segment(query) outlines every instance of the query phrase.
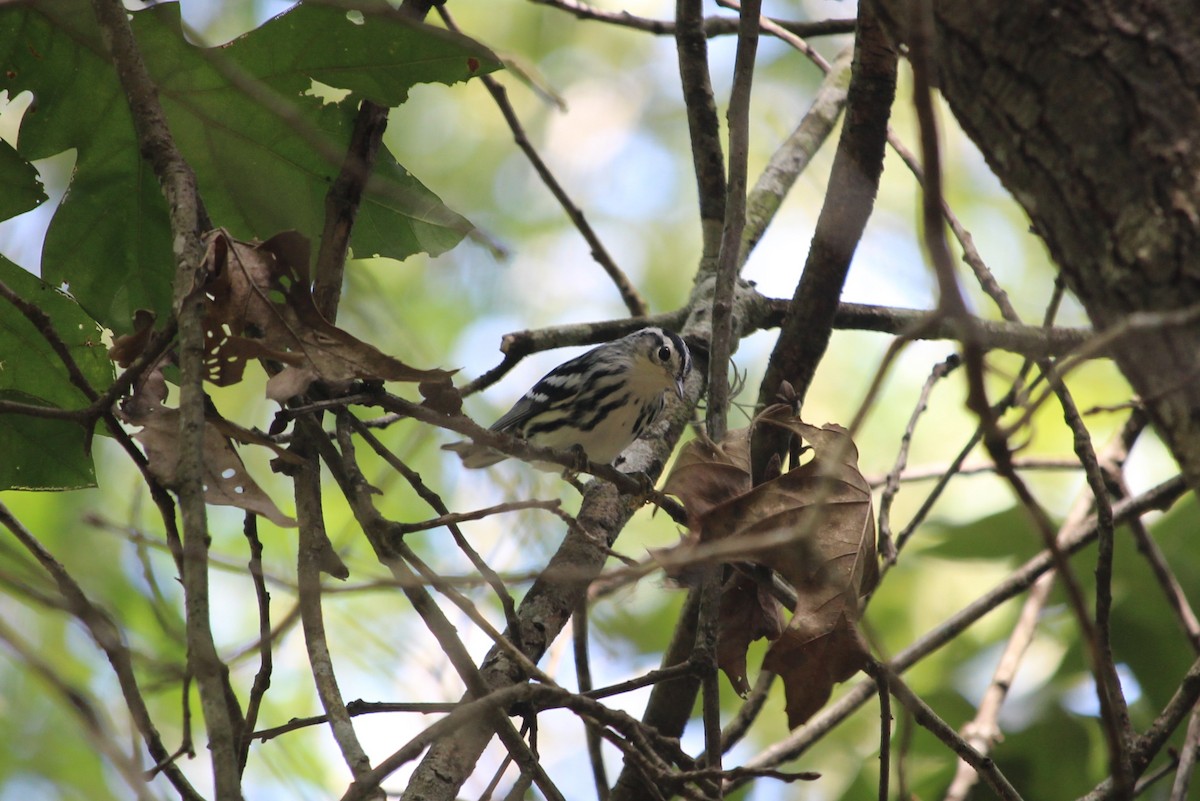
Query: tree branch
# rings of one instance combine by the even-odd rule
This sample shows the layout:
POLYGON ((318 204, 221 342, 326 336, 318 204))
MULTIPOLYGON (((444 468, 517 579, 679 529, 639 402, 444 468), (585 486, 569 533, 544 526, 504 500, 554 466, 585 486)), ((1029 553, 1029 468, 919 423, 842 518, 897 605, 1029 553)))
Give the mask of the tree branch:
MULTIPOLYGON (((895 90, 896 55, 873 18, 869 3, 859 6, 858 32, 843 129, 831 173, 828 190, 803 272, 758 393, 758 406, 769 404, 785 380, 791 383, 801 404, 829 339, 841 291, 856 245, 872 209, 883 160, 888 118, 895 90)), ((751 449, 753 482, 760 483, 773 454, 785 452, 788 438, 778 427, 764 426, 755 429, 751 449)))
POLYGON ((239 760, 241 713, 229 683, 228 670, 217 653, 210 626, 207 568, 208 536, 203 481, 204 396, 201 385, 204 371, 203 295, 193 290, 203 284, 201 231, 211 227, 197 191, 195 175, 175 145, 153 83, 139 53, 121 0, 92 0, 96 20, 107 44, 130 109, 141 150, 159 179, 167 203, 175 255, 174 303, 180 335, 180 430, 176 488, 183 520, 184 581, 189 665, 198 683, 212 758, 216 796, 221 801, 236 801, 241 798, 239 760))
POLYGON ((760 0, 746 0, 741 10, 741 26, 735 58, 733 84, 727 116, 730 150, 724 220, 716 268, 716 281, 712 307, 712 337, 710 343, 707 419, 708 436, 714 441, 721 442, 725 433, 730 389, 728 376, 730 356, 735 348, 733 324, 733 298, 741 260, 742 237, 746 222, 747 165, 749 149, 749 116, 751 91, 758 40, 760 0))
POLYGON ((720 139, 720 129, 713 94, 708 63, 707 44, 699 0, 676 0, 676 25, 675 36, 682 90, 687 115, 694 170, 697 181, 702 240, 702 256, 697 281, 715 272, 725 215, 725 207, 727 196, 724 157, 720 139))
MULTIPOLYGON (((574 0, 530 0, 535 4, 548 6, 572 14, 579 19, 598 21, 658 35, 674 36, 679 28, 674 20, 661 20, 637 16, 625 11, 611 12, 574 0)), ((772 19, 775 24, 795 36, 812 37, 853 33, 855 25, 855 19, 832 19, 810 22, 791 21, 772 19)), ((721 16, 710 16, 703 19, 703 30, 707 38, 737 34, 740 22, 737 18, 721 16)))

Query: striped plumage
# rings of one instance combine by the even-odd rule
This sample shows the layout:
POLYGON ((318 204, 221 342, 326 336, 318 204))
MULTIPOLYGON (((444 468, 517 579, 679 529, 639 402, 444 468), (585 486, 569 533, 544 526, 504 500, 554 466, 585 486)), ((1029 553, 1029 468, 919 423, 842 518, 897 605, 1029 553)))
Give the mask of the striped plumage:
MULTIPOLYGON (((682 399, 684 382, 691 370, 691 356, 679 335, 653 326, 597 347, 558 366, 536 383, 511 409, 491 426, 491 430, 522 437, 537 445, 559 449, 580 447, 592 462, 610 463, 654 422, 664 407, 666 392, 673 390, 682 399)), ((465 466, 479 469, 503 460, 505 455, 493 449, 465 442, 444 446, 459 453, 465 466)))

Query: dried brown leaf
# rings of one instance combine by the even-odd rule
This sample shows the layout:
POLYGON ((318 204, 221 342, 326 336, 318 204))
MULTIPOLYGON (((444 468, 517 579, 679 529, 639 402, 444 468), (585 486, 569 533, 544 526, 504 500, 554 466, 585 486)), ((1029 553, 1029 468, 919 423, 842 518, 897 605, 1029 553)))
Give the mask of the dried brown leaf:
MULTIPOLYGON (((265 517, 281 527, 295 527, 296 521, 282 512, 250 476, 231 442, 212 425, 205 423, 203 450, 205 501, 210 504, 237 507, 265 517)), ((179 410, 161 406, 158 411, 141 421, 142 430, 134 435, 142 444, 148 459, 151 472, 167 487, 174 487, 179 457, 178 440, 179 410)))
MULTIPOLYGON (((266 518, 282 527, 295 527, 296 521, 283 513, 249 475, 231 440, 222 432, 222 428, 238 428, 217 417, 205 422, 202 452, 204 490, 206 503, 238 507, 266 518)), ((142 428, 134 436, 141 443, 146 455, 151 473, 167 488, 176 487, 179 458, 179 410, 162 405, 166 392, 160 363, 156 368, 148 371, 143 382, 131 398, 122 405, 120 416, 125 422, 142 428)))
POLYGON ((834 684, 847 680, 864 666, 869 652, 858 631, 854 621, 841 614, 832 624, 822 615, 802 614, 798 611, 780 637, 769 649, 763 660, 763 668, 779 674, 784 687, 789 728, 801 726, 828 701, 834 684))
POLYGON ((723 588, 720 600, 717 653, 717 664, 726 674, 735 690, 743 697, 749 691, 746 652, 751 642, 761 638, 775 640, 783 633, 785 623, 779 602, 749 576, 738 571, 723 588))
POLYGON ((262 358, 279 362, 285 366, 268 384, 267 396, 280 401, 306 391, 314 381, 321 381, 335 392, 343 391, 353 380, 449 382, 450 371, 415 369, 367 344, 329 322, 320 314, 311 296, 308 240, 295 232, 284 232, 260 244, 239 242, 222 230, 211 233, 204 263, 210 278, 202 290, 206 300, 205 334, 207 379, 221 386, 241 381, 247 359, 262 358))
MULTIPOLYGON (((737 555, 778 571, 797 590, 797 607, 782 636, 770 650, 763 664, 783 677, 790 725, 800 725, 826 701, 835 682, 845 680, 861 668, 865 653, 856 630, 861 600, 878 580, 870 487, 857 468, 857 451, 845 430, 838 426, 814 427, 795 419, 785 405, 768 410, 756 423, 784 425, 810 444, 814 457, 802 466, 709 509, 698 520, 701 542, 732 540, 744 547, 737 555)), ((693 479, 694 484, 706 486, 705 481, 693 479)))
POLYGON ((150 338, 155 320, 155 313, 145 309, 140 309, 134 312, 134 332, 127 334, 114 336, 113 343, 109 349, 109 358, 123 368, 129 367, 144 350, 150 338))
POLYGON ((439 381, 437 382, 421 382, 418 388, 419 392, 425 399, 423 403, 427 407, 446 415, 453 416, 461 414, 463 401, 460 391, 449 382, 439 381))
POLYGON ((221 417, 210 417, 206 421, 232 442, 265 447, 273 451, 279 459, 291 464, 300 465, 305 464, 306 460, 293 451, 278 444, 267 435, 255 430, 245 428, 221 417))
POLYGON ((707 440, 695 439, 689 442, 681 449, 663 489, 664 493, 678 496, 692 520, 698 519, 714 507, 748 491, 751 485, 749 450, 749 429, 739 429, 727 432, 719 445, 707 440))

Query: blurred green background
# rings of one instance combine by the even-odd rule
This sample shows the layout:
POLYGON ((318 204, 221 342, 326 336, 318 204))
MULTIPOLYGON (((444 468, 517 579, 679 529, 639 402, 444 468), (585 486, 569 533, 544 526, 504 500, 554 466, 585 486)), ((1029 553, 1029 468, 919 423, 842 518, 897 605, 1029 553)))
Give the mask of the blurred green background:
MULTIPOLYGON (((415 176, 509 251, 505 259, 470 241, 437 258, 359 259, 350 264, 338 323, 360 338, 417 366, 458 368, 466 381, 498 363, 500 338, 507 331, 624 316, 625 308, 583 241, 528 165, 482 84, 420 85, 391 116, 385 144, 415 176)), ((499 74, 531 140, 656 313, 685 303, 700 251, 695 189, 672 39, 573 18, 535 3, 457 0, 448 5, 463 31, 524 64, 563 99, 559 110, 509 74, 499 74)), ((127 629, 151 710, 169 747, 180 739, 180 680, 184 658, 180 588, 161 544, 161 523, 138 475, 111 440, 96 441, 97 488, 57 494, 0 493, 1 499, 127 629)), ((956 478, 884 582, 868 610, 867 628, 883 655, 895 653, 977 597, 1039 549, 1040 540, 1002 483, 987 473, 956 478)), ((373 557, 331 481, 324 505, 331 537, 352 573, 326 597, 326 626, 346 700, 456 700, 462 691, 434 642, 373 557)), ((1032 798, 1075 798, 1107 774, 1090 678, 1071 616, 1056 593, 1001 718, 1006 738, 994 753, 1004 772, 1032 798)), ((130 791, 85 738, 67 707, 7 651, 0 655, 0 800, 127 798, 130 791)), ((1056 274, 1025 218, 943 107, 940 116, 947 198, 1026 322, 1040 323, 1056 274)), ((1113 637, 1135 723, 1144 728, 1165 702, 1194 657, 1141 558, 1123 535, 1118 540, 1113 637)), ((844 301, 931 309, 934 287, 918 239, 919 187, 899 159, 889 152, 877 207, 853 263, 844 301)), ((102 708, 118 731, 132 732, 110 669, 80 626, 22 597, 14 585, 45 582, 10 537, 0 536, 3 620, 102 708)), ((683 594, 655 575, 596 603, 592 617, 594 682, 600 686, 657 667, 683 594)), ((401 423, 380 436, 458 511, 517 497, 561 498, 574 510, 578 497, 558 479, 512 463, 469 474, 439 448, 449 433, 401 423)), ((1016 617, 1019 600, 1003 606, 910 672, 910 684, 954 727, 969 720, 1016 617)), ((757 801, 875 797, 879 713, 870 704, 789 768, 820 771, 822 780, 799 787, 761 781, 736 796, 757 801)), ((212 507, 214 631, 243 694, 257 669, 255 608, 239 511, 212 507)), ((252 747, 246 797, 258 799, 317 799, 340 793, 350 778, 327 730, 316 726, 252 747)), ((821 76, 813 64, 775 39, 763 38, 754 86, 750 168, 752 180, 808 108, 821 76)), ((791 297, 824 194, 837 132, 801 178, 743 273, 769 296, 791 297)), ((875 480, 888 472, 929 369, 955 350, 951 343, 915 343, 902 352, 858 438, 862 471, 875 480)), ((890 340, 872 332, 836 332, 803 410, 808 423, 850 423, 890 340)), ((544 564, 562 537, 562 524, 549 514, 526 511, 465 525, 474 545, 498 571, 524 575, 544 564)), ((910 466, 937 466, 951 460, 973 432, 960 373, 937 385, 911 445, 910 466)), ((299 628, 290 624, 277 642, 275 668, 260 727, 319 712, 299 628)), ((0 253, 38 273, 42 232, 70 178, 71 153, 37 163, 51 198, 41 209, 0 225, 0 253)), ((542 715, 542 760, 571 798, 594 798, 579 721, 565 712, 542 715)), ((183 16, 208 45, 226 42, 288 8, 283 2, 184 1, 183 16)), ((904 742, 907 789, 916 798, 940 798, 956 767, 946 748, 918 728, 908 742, 899 710, 893 742, 904 742)), ((261 522, 274 621, 294 620, 295 533, 261 522)), ((528 358, 496 386, 466 402, 469 413, 487 425, 543 373, 575 351, 555 351, 528 358)), ((1191 500, 1152 527, 1186 591, 1200 579, 1189 555, 1198 517, 1191 500)), ((360 447, 366 475, 383 493, 378 506, 391 519, 414 521, 435 516, 387 466, 360 447)), ((1068 383, 1081 410, 1123 404, 1131 393, 1114 367, 1098 361, 1073 372, 1068 383)), ((384 757, 430 722, 418 715, 361 716, 355 723, 373 762, 384 757)), ((1054 402, 1034 415, 1020 456, 1071 460, 1071 437, 1054 402)), ((241 385, 212 392, 218 408, 244 426, 267 426, 275 407, 263 399, 261 371, 241 385)), ((681 533, 666 516, 640 512, 618 542, 618 550, 637 559, 681 533)), ((1080 471, 1030 472, 1036 497, 1060 517, 1085 485, 1080 471)), ((786 733, 782 698, 775 698, 725 764, 739 764, 786 733)), ((1134 493, 1176 472, 1160 444, 1147 433, 1128 466, 1134 493)), ((745 338, 735 358, 748 387, 736 401, 752 404, 775 331, 745 338)), ((408 538, 426 560, 446 575, 471 573, 443 529, 408 538)), ((854 17, 853 2, 795 1, 767 4, 770 15, 797 20, 854 17)), ((710 62, 721 115, 729 90, 735 38, 710 40, 710 62)), ((241 449, 251 472, 287 513, 291 487, 254 449, 241 449)), ((903 62, 892 127, 911 145, 917 144, 909 75, 903 62)), ((542 666, 569 688, 575 686, 569 637, 557 642, 542 666)), ((994 352, 988 359, 992 395, 1005 391, 1020 365, 1019 357, 994 352)), ((924 499, 929 481, 903 487, 891 512, 898 530, 924 499)), ((599 7, 659 18, 673 15, 673 3, 633 0, 599 7)), ((1098 445, 1119 428, 1125 414, 1099 411, 1085 418, 1098 445)), ((0 135, 13 142, 27 97, 7 98, 0 135)), ((446 603, 472 653, 482 658, 489 640, 446 603)), ((198 759, 181 763, 200 789, 210 782, 197 719, 198 759)), ((992 303, 964 278, 976 314, 999 320, 992 303)), ((467 590, 498 626, 504 621, 489 590, 467 590)), ((830 60, 848 41, 840 35, 811 41, 830 60)), ((1079 580, 1091 583, 1094 550, 1075 558, 1079 580)), ((637 691, 610 702, 637 714, 647 695, 637 691)), ((1078 306, 1067 299, 1059 323, 1086 325, 1078 306)), ((478 797, 491 773, 481 766, 463 796, 478 797)), ((384 784, 394 792, 405 785, 405 769, 384 784)), ((174 795, 161 778, 150 789, 159 798, 174 795)), ((684 745, 698 751, 702 739, 693 726, 684 745)), ((497 766, 503 754, 493 745, 483 764, 497 766)), ((728 715, 738 702, 722 679, 728 715)))

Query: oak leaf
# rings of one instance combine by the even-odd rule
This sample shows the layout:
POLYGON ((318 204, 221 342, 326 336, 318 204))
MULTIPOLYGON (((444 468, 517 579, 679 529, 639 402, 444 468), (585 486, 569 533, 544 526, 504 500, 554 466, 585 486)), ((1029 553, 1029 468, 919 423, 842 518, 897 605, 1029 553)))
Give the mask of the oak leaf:
POLYGON ((751 577, 740 571, 734 571, 722 589, 718 621, 717 664, 726 674, 736 692, 744 697, 750 690, 747 674, 747 649, 753 641, 763 638, 773 641, 779 639, 786 623, 780 603, 760 584, 751 577))
POLYGON ((749 441, 746 428, 728 432, 719 444, 706 439, 692 439, 681 448, 663 488, 664 493, 674 495, 682 501, 689 515, 694 519, 700 518, 713 507, 731 498, 747 492, 751 487, 749 441))
MULTIPOLYGON (((787 626, 773 630, 771 622, 775 601, 748 579, 727 583, 722 601, 718 662, 739 692, 749 687, 745 677, 745 647, 762 635, 773 641, 762 666, 780 675, 784 685, 790 727, 804 722, 826 702, 835 683, 846 680, 861 668, 869 654, 856 629, 861 603, 878 579, 870 488, 857 467, 857 451, 844 428, 832 424, 819 429, 795 418, 787 405, 769 408, 755 420, 755 425, 780 425, 802 438, 814 454, 808 462, 750 489, 749 463, 715 455, 711 446, 700 446, 684 460, 684 473, 669 476, 665 491, 677 493, 688 510, 694 534, 680 548, 695 548, 720 542, 727 547, 723 560, 747 560, 777 571, 797 592, 797 605, 787 626)), ((749 430, 731 431, 720 449, 727 454, 742 446, 726 445, 734 440, 749 443, 749 430)))

